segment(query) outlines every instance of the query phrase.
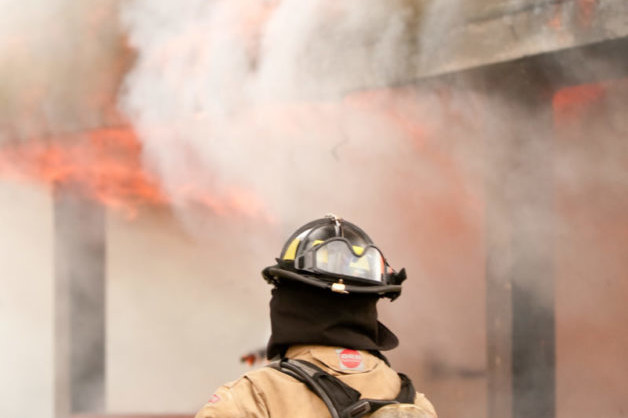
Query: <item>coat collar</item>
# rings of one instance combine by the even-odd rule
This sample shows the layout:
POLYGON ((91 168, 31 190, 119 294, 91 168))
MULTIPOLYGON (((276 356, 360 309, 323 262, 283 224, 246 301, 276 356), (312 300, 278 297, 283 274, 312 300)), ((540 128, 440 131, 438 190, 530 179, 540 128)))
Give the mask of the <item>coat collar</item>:
POLYGON ((295 345, 288 348, 285 357, 293 359, 299 359, 309 361, 341 374, 350 374, 367 372, 372 370, 384 361, 365 350, 355 350, 342 347, 315 345, 295 345))

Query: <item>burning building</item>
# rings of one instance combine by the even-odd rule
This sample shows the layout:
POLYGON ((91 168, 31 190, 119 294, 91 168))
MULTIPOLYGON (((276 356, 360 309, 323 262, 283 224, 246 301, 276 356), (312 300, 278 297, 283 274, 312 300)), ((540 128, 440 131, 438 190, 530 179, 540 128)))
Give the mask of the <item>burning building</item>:
POLYGON ((263 344, 270 333, 266 318, 268 289, 258 274, 274 258, 293 227, 332 210, 366 227, 396 266, 406 266, 410 275, 403 295, 394 305, 382 305, 382 318, 400 337, 402 345, 390 355, 393 365, 409 374, 443 416, 507 418, 587 416, 622 417, 627 412, 628 338, 625 307, 628 236, 628 155, 624 140, 628 131, 628 7, 623 0, 350 1, 345 3, 252 0, 175 2, 166 0, 14 2, 3 3, 0 102, 0 267, 2 271, 0 302, 0 417, 172 414, 191 415, 220 384, 244 372, 238 356, 263 344))

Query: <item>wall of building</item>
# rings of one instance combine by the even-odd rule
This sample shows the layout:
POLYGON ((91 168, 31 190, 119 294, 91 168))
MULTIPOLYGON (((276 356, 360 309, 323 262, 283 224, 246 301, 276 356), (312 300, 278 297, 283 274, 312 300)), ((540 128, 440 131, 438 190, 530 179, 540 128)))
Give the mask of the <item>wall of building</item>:
POLYGON ((53 294, 54 250, 52 197, 48 189, 34 184, 15 183, 0 178, 0 371, 0 417, 29 418, 34 416, 53 418, 53 332, 54 320, 53 309, 54 301, 53 294))
POLYGON ((558 92, 555 97, 556 121, 556 209, 562 215, 556 233, 556 284, 557 418, 587 416, 623 417, 628 409, 628 400, 624 389, 628 384, 628 336, 625 325, 628 320, 628 308, 624 300, 628 292, 628 264, 625 253, 628 243, 628 163, 625 139, 628 132, 628 125, 624 116, 628 101, 628 79, 623 79, 570 87, 558 92))
POLYGON ((425 38, 419 41, 418 59, 415 68, 415 75, 421 77, 459 71, 467 69, 580 46, 602 41, 620 38, 628 35, 628 24, 626 17, 628 6, 621 0, 592 1, 584 0, 551 1, 541 0, 509 0, 465 1, 460 0, 451 2, 424 1, 423 17, 418 26, 425 38))
MULTIPOLYGON (((107 411, 113 413, 192 413, 208 400, 218 386, 235 379, 249 368, 240 362, 241 355, 264 347, 270 333, 267 305, 270 289, 260 276, 261 268, 273 261, 244 237, 235 235, 230 240, 220 233, 218 241, 207 238, 199 240, 183 228, 167 209, 143 212, 132 220, 117 212, 109 212, 107 235, 107 411)), ((216 233, 223 227, 216 225, 216 233)), ((228 224, 228 220, 216 220, 228 224)))

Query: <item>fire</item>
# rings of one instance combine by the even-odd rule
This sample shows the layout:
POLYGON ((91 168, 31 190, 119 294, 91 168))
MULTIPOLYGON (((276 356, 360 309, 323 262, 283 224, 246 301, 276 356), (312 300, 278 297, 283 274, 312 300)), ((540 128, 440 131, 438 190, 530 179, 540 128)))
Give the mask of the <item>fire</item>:
POLYGON ((567 23, 563 21, 568 17, 571 17, 579 27, 586 30, 590 29, 597 16, 598 0, 575 0, 575 11, 570 3, 567 8, 564 2, 556 2, 553 7, 553 11, 551 19, 548 22, 548 26, 556 30, 562 30, 567 23))
POLYGON ((208 209, 219 215, 226 216, 233 215, 268 219, 265 206, 259 197, 250 190, 234 187, 219 195, 212 195, 200 185, 191 181, 166 193, 157 178, 142 167, 141 158, 142 146, 134 132, 128 128, 99 129, 59 138, 52 138, 14 143, 0 147, 0 176, 23 180, 24 179, 38 181, 48 185, 61 184, 73 184, 86 196, 108 207, 119 210, 133 218, 142 207, 168 206, 175 201, 208 209))
POLYGON ((566 124, 571 121, 580 119, 585 112, 589 109, 591 105, 600 101, 605 97, 606 91, 606 87, 603 82, 598 84, 586 84, 567 87, 559 90, 554 94, 552 102, 554 113, 554 120, 557 125, 566 124))

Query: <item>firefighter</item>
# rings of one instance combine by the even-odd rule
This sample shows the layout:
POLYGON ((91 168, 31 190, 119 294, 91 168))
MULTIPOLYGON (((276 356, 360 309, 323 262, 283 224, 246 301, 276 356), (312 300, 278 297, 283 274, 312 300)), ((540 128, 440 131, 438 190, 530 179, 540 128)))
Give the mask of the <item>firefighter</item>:
POLYGON ((275 361, 219 388, 197 414, 195 418, 262 417, 280 418, 285 417, 313 418, 406 417, 436 418, 434 408, 424 395, 416 392, 410 380, 392 369, 381 351, 392 349, 398 345, 397 337, 377 319, 376 302, 382 297, 394 299, 400 295, 402 283, 406 276, 404 268, 397 272, 390 267, 381 252, 361 228, 332 214, 301 226, 287 241, 275 265, 265 268, 261 274, 273 287, 270 305, 271 335, 267 347, 267 358, 275 361))

